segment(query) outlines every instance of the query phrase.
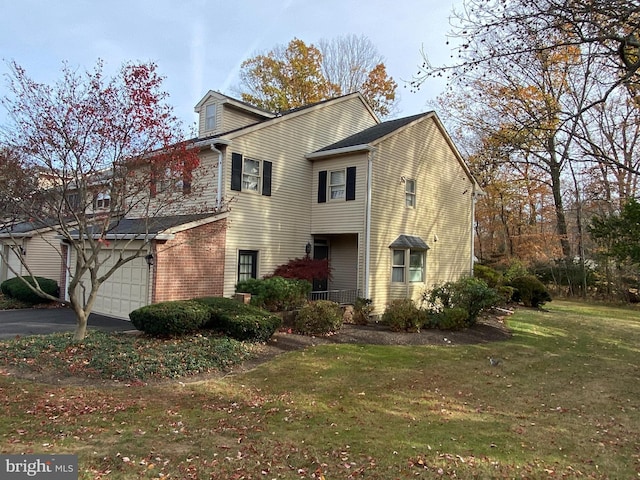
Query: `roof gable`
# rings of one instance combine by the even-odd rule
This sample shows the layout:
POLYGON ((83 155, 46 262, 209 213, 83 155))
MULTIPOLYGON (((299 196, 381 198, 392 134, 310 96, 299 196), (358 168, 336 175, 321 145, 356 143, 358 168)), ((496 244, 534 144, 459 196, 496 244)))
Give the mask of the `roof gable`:
POLYGON ((384 122, 357 133, 323 148, 313 153, 327 152, 349 148, 362 145, 371 145, 377 143, 389 135, 425 117, 433 114, 433 112, 429 112, 384 122))

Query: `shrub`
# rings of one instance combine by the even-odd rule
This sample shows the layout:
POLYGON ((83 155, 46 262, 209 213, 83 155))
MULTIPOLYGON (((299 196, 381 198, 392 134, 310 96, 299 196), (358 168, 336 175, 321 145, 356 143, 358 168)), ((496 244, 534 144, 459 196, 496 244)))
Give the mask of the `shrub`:
POLYGON ((256 306, 244 304, 230 298, 214 297, 202 297, 194 300, 209 308, 210 315, 205 327, 218 331, 234 339, 242 341, 263 342, 268 340, 282 324, 282 319, 256 306))
POLYGON ((511 302, 513 298, 513 295, 515 290, 512 286, 502 285, 504 286, 499 286, 496 290, 500 298, 502 303, 507 304, 511 302))
MULTIPOLYGON (((7 296, 26 303, 36 304, 49 301, 29 288, 21 278, 15 277, 2 283, 0 290, 7 296)), ((36 282, 45 293, 57 297, 59 293, 58 285, 56 281, 42 277, 36 276, 34 277, 23 277, 26 281, 35 286, 36 282)))
POLYGON ((501 285, 503 281, 502 274, 496 270, 488 266, 480 264, 474 264, 474 277, 483 280, 491 288, 495 288, 501 285))
POLYGON ((306 303, 307 297, 310 292, 312 287, 311 283, 305 280, 287 279, 281 277, 275 276, 263 279, 250 279, 239 282, 236 286, 236 292, 250 293, 252 295, 251 304, 258 307, 263 308, 272 312, 291 310, 296 308, 306 303))
POLYGON ((343 318, 342 310, 338 304, 334 302, 326 300, 320 300, 311 302, 301 308, 298 313, 295 322, 295 329, 298 333, 310 335, 317 334, 325 334, 339 330, 342 326, 343 318))
POLYGON ((360 325, 367 325, 369 321, 369 317, 374 310, 374 306, 372 305, 372 301, 373 300, 359 297, 355 301, 353 313, 353 320, 355 324, 360 325))
POLYGON ((498 304, 500 300, 498 293, 487 285, 483 280, 472 277, 465 277, 455 282, 448 282, 434 288, 429 292, 423 293, 423 300, 430 304, 430 309, 437 313, 450 308, 463 308, 468 314, 466 322, 468 326, 474 324, 482 310, 491 306, 498 304))
POLYGON ((432 327, 444 330, 460 330, 467 327, 469 315, 467 310, 461 307, 454 307, 445 309, 440 312, 434 314, 430 319, 430 324, 432 327))
POLYGON ((391 301, 387 306, 382 316, 382 322, 388 326, 393 331, 417 331, 422 327, 425 322, 425 313, 419 309, 411 299, 397 299, 391 301))
POLYGON ((537 308, 541 306, 545 303, 552 300, 551 297, 543 283, 536 277, 532 275, 528 275, 515 278, 511 281, 511 285, 514 289, 513 298, 514 301, 521 301, 525 306, 537 308))
POLYGON ((209 311, 207 307, 198 302, 190 300, 179 300, 158 303, 145 306, 131 312, 129 316, 134 326, 139 330, 154 336, 168 336, 194 333, 205 325, 209 318, 209 311))
POLYGON ((304 280, 311 282, 315 279, 326 278, 330 277, 331 271, 329 264, 328 259, 312 259, 307 256, 302 258, 296 258, 291 260, 286 264, 278 266, 273 272, 273 276, 277 276, 285 278, 304 280))

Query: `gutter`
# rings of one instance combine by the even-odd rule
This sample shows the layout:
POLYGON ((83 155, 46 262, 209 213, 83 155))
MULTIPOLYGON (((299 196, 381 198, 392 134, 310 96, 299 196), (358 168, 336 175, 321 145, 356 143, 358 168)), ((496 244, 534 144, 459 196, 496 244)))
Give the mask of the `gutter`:
POLYGON ((334 149, 328 150, 318 151, 305 155, 305 158, 311 160, 333 156, 352 153, 362 151, 368 151, 370 152, 375 151, 375 148, 368 144, 359 144, 361 145, 356 145, 334 149))
POLYGON ((208 147, 214 152, 218 154, 217 177, 218 181, 216 199, 216 209, 220 210, 222 207, 223 172, 223 152, 217 148, 218 145, 229 146, 232 142, 230 140, 219 138, 212 139, 194 142, 194 146, 204 149, 208 147))

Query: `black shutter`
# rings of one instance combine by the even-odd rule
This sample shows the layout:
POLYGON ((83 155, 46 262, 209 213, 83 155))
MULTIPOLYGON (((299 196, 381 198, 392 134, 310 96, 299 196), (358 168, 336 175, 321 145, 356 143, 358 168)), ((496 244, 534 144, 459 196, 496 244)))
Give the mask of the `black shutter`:
POLYGON ((346 201, 355 200, 356 196, 356 167, 348 167, 346 171, 346 201))
POLYGON ((268 161, 263 161, 263 174, 262 191, 262 195, 267 196, 271 196, 272 169, 272 162, 268 161))
POLYGON ((242 168, 243 158, 241 154, 236 153, 232 153, 232 161, 231 184, 231 190, 241 191, 242 183, 242 168))
POLYGON ((327 171, 320 171, 318 179, 318 195, 317 197, 318 203, 326 203, 327 183, 327 171))

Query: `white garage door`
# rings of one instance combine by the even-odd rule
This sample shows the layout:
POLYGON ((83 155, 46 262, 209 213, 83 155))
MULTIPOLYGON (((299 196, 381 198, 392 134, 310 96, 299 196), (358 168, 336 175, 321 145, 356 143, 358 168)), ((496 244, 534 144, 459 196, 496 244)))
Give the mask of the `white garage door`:
MULTIPOLYGON (((92 312, 129 320, 130 312, 148 303, 148 267, 144 258, 137 258, 121 267, 100 287, 92 312)), ((104 268, 108 269, 116 260, 112 258, 105 263, 104 268)))

